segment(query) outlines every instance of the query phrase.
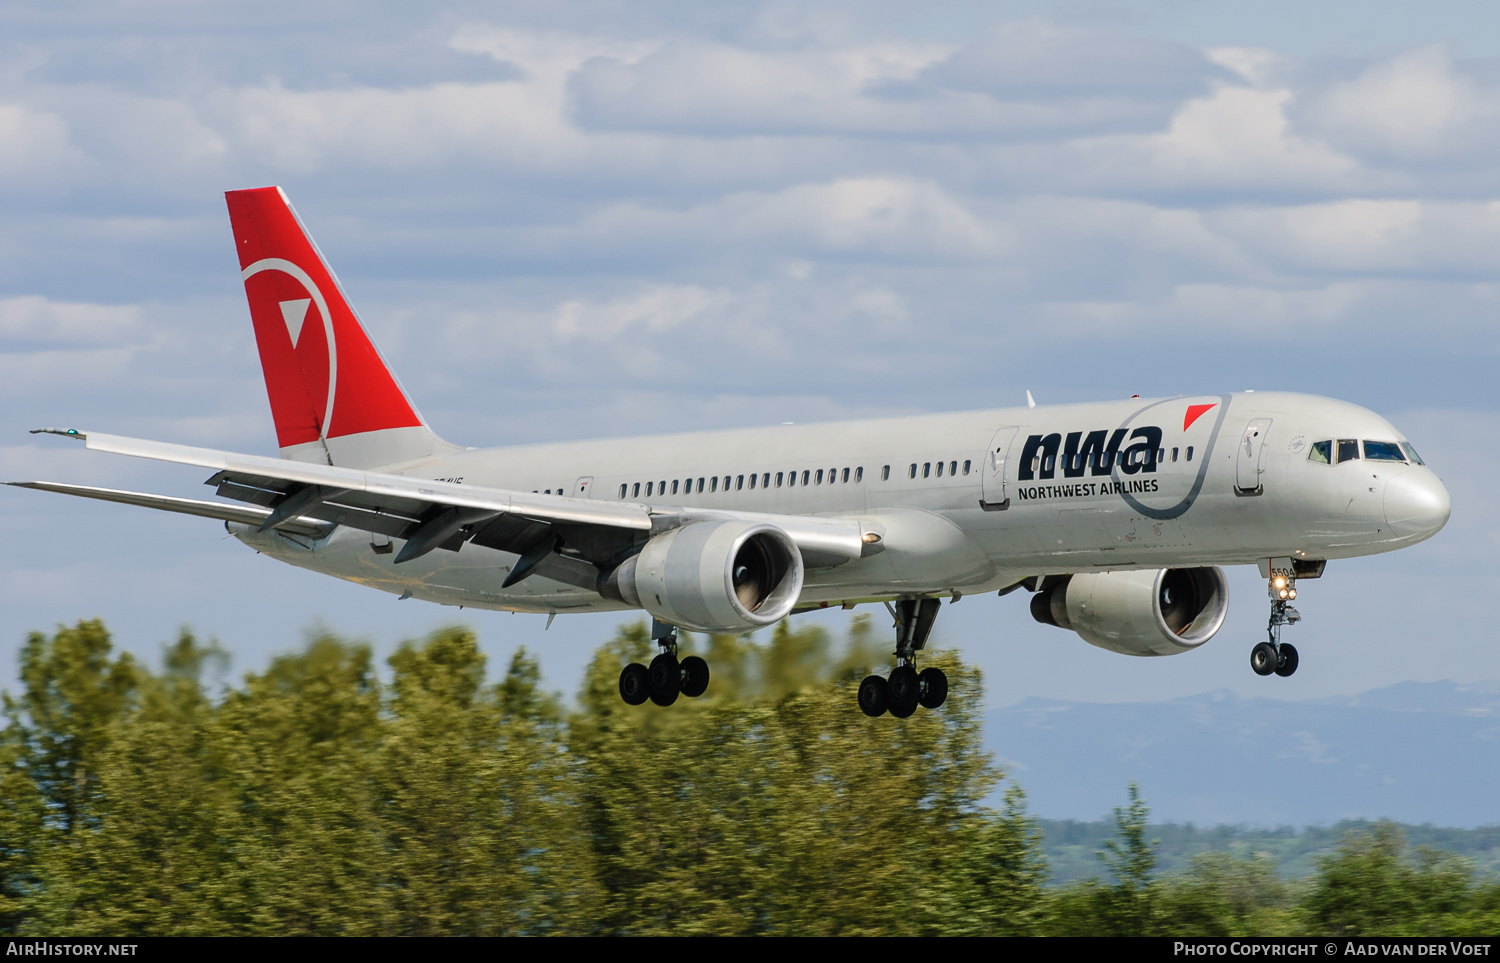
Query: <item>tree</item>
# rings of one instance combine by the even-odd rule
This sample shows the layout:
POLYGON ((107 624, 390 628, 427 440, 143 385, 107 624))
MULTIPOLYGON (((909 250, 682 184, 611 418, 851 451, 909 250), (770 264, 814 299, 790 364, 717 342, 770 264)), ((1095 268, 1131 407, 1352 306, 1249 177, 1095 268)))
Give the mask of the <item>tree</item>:
POLYGON ((1444 930, 1437 922, 1471 911, 1472 867, 1464 860, 1428 850, 1418 851, 1415 860, 1407 858, 1405 836, 1397 825, 1380 821, 1368 832, 1352 832, 1346 835, 1337 852, 1322 859, 1302 909, 1311 928, 1324 934, 1341 936, 1420 935, 1444 930))

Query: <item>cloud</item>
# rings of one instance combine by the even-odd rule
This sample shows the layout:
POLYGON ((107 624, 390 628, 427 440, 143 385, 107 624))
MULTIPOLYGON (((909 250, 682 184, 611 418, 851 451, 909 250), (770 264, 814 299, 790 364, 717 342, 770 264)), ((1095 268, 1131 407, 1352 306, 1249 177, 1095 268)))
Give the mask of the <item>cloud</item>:
POLYGON ((1083 97, 1112 97, 1174 102, 1205 93, 1211 81, 1232 79, 1202 51, 1185 45, 1063 25, 1039 19, 993 25, 980 37, 924 72, 921 79, 942 87, 983 92, 1003 100, 1042 100, 1083 97))
POLYGON ((75 344, 95 346, 112 345, 134 339, 140 332, 141 308, 135 305, 108 305, 54 301, 40 296, 31 295, 16 297, 0 298, 0 339, 14 341, 75 344))
POLYGON ((32 191, 41 186, 49 187, 83 167, 86 156, 70 142, 68 123, 57 114, 33 109, 25 104, 0 103, 0 183, 7 192, 32 191))
POLYGON ((1105 189, 1183 192, 1225 191, 1232 196, 1264 191, 1341 192, 1390 185, 1392 179, 1370 176, 1356 160, 1297 132, 1286 115, 1294 93, 1287 89, 1264 90, 1225 85, 1207 95, 1188 101, 1179 109, 1163 133, 1082 139, 1065 146, 1056 160, 1072 169, 1074 178, 1105 189))
POLYGON ((707 290, 697 286, 652 285, 637 293, 598 304, 577 300, 566 302, 557 309, 552 326, 555 333, 566 342, 580 337, 596 341, 610 340, 634 329, 657 333, 668 331, 711 312, 723 310, 731 300, 728 292, 707 290))
POLYGON ((1162 126, 1184 98, 1205 92, 1212 79, 1229 80, 1233 75, 1191 48, 1029 21, 995 26, 980 39, 959 48, 928 42, 869 41, 859 45, 758 49, 701 40, 676 40, 636 60, 599 56, 584 63, 569 81, 575 117, 586 129, 669 133, 683 136, 828 135, 1002 139, 1057 137, 1111 131, 1144 131, 1162 126))
POLYGON ((1446 46, 1436 45, 1413 50, 1370 66, 1356 78, 1312 94, 1297 114, 1309 131, 1348 151, 1369 155, 1386 163, 1424 161, 1446 166, 1494 163, 1500 142, 1495 123, 1500 117, 1500 88, 1483 86, 1457 69, 1446 46))
POLYGON ((1283 271, 1312 276, 1324 272, 1419 276, 1471 276, 1488 281, 1500 268, 1500 202, 1454 202, 1408 199, 1355 199, 1284 207, 1237 207, 1206 215, 1216 231, 1234 239, 1260 259, 1283 271))

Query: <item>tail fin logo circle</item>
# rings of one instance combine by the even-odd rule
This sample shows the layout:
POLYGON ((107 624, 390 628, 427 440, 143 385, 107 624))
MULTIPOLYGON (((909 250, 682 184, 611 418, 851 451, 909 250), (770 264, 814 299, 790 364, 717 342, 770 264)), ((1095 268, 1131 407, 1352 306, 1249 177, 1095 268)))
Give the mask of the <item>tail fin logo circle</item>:
MULTIPOLYGON (((317 309, 324 328, 328 349, 329 374, 325 412, 319 428, 321 438, 326 442, 335 402, 337 378, 337 343, 331 315, 324 295, 307 272, 291 261, 281 258, 264 258, 242 269, 242 279, 247 281, 253 276, 267 270, 279 271, 295 279, 304 289, 317 309)), ((307 300, 298 299, 279 303, 295 350, 306 316, 307 300)))

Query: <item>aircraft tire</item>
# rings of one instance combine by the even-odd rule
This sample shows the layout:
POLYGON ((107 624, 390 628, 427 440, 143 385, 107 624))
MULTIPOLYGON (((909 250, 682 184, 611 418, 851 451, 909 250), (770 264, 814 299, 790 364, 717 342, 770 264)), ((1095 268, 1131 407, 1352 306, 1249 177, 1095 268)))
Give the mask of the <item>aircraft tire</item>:
POLYGON ((922 670, 919 676, 920 692, 919 702, 922 707, 931 710, 939 708, 945 703, 948 693, 948 684, 945 673, 933 666, 922 670))
POLYGON ((873 718, 881 716, 887 711, 889 703, 888 684, 886 678, 876 675, 869 675, 861 682, 858 692, 858 700, 861 710, 868 716, 873 718))
POLYGON ((1276 676, 1289 677, 1294 674, 1297 669, 1299 661, 1298 653, 1295 647, 1287 643, 1283 643, 1279 646, 1278 661, 1275 671, 1276 676))
POLYGON ((626 704, 634 706, 643 704, 649 696, 649 682, 647 668, 639 663, 631 663, 622 670, 619 680, 619 690, 621 698, 626 704))
POLYGON ((649 691, 651 701, 660 706, 670 706, 676 701, 681 690, 682 675, 680 665, 674 656, 664 652, 655 657, 648 668, 649 691))
POLYGON ((1258 676, 1269 676, 1275 672, 1278 664, 1278 657, 1275 649, 1267 642, 1260 642, 1252 648, 1250 659, 1252 669, 1258 676))
POLYGON ((709 666, 705 660, 697 656, 689 656, 681 661, 681 694, 691 698, 702 696, 708 687, 710 676, 709 666))
POLYGON ((906 718, 912 715, 919 705, 920 693, 920 685, 916 672, 909 666, 900 666, 892 670, 887 680, 889 696, 889 712, 897 718, 906 718))

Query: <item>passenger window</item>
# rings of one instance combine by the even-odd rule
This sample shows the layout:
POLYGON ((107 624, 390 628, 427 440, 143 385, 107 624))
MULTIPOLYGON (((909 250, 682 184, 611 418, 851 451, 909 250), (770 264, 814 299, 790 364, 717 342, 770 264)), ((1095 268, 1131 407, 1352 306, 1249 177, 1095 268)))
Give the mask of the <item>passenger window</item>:
POLYGON ((923 463, 923 477, 927 478, 931 476, 931 463, 923 463))
POLYGON ((675 496, 678 492, 679 484, 677 480, 674 479, 671 484, 671 493, 675 496))
POLYGON ((723 476, 723 488, 726 492, 730 490, 731 476, 723 476))
POLYGON ((665 480, 659 481, 657 490, 660 495, 665 495, 667 492, 667 484, 665 480))
POLYGON ((1179 449, 1175 447, 1172 450, 1172 461, 1175 462, 1178 460, 1179 454, 1179 449))
POLYGON ((949 471, 950 477, 957 474, 957 460, 950 462, 949 471))
POLYGON ((1308 460, 1316 463, 1327 464, 1332 464, 1332 440, 1321 440, 1313 443, 1310 448, 1308 460))
POLYGON ((641 493, 641 483, 634 483, 633 490, 633 497, 639 497, 641 493))
MULTIPOLYGON (((770 487, 771 479, 771 473, 765 472, 762 478, 762 488, 770 487)), ((777 483, 779 486, 779 477, 777 483)))
POLYGON ((909 477, 913 479, 916 477, 917 469, 917 463, 911 463, 909 470, 909 477))
MULTIPOLYGON (((888 481, 890 476, 890 465, 884 465, 882 471, 882 481, 888 481)), ((855 479, 858 480, 858 473, 855 479)), ((858 470, 862 472, 862 469, 858 470)))
POLYGON ((1191 462, 1193 457, 1194 447, 1189 445, 1186 450, 1186 461, 1191 462))
POLYGON ((1165 449, 1163 448, 1158 450, 1156 462, 1159 464, 1165 462, 1165 449))
MULTIPOLYGON (((854 479, 856 483, 860 482, 862 479, 862 474, 863 470, 862 467, 858 467, 855 471, 854 479)), ((887 476, 888 474, 888 466, 886 466, 887 470, 887 476)))
POLYGON ((809 483, 809 477, 810 473, 807 469, 802 472, 802 485, 806 487, 809 483))
POLYGON ((837 474, 838 470, 835 468, 830 468, 828 471, 828 480, 831 485, 837 480, 837 474))
POLYGON ((1358 441, 1353 439, 1339 439, 1337 443, 1337 462, 1342 463, 1359 458, 1359 448, 1358 441))
MULTIPOLYGON (((740 490, 744 489, 745 475, 739 475, 736 478, 735 490, 740 490)), ((752 474, 751 479, 752 486, 753 488, 754 477, 752 474)))
POLYGON ((963 475, 967 476, 971 470, 971 460, 965 460, 963 464, 963 475))
POLYGON ((1418 454, 1412 445, 1408 442, 1402 442, 1401 446, 1408 456, 1411 461, 1418 465, 1425 465, 1425 463, 1418 454))
POLYGON ((822 469, 816 470, 816 484, 822 485, 823 481, 823 477, 824 473, 822 469))
POLYGON ((941 478, 943 476, 943 472, 944 466, 942 462, 937 462, 937 477, 941 478))
POLYGON ((649 498, 653 492, 653 483, 649 481, 646 485, 646 494, 649 498))
POLYGON ((781 487, 783 483, 783 472, 777 472, 775 478, 775 483, 776 487, 781 487))
POLYGON ((716 492, 718 488, 718 479, 716 475, 712 480, 712 483, 710 489, 711 492, 716 492))
POLYGON ((1364 458, 1368 460, 1397 461, 1405 462, 1406 458, 1399 445, 1394 442, 1384 442, 1365 440, 1363 444, 1363 450, 1364 458))
POLYGON ((848 483, 850 479, 850 468, 844 468, 842 472, 842 483, 848 483))
POLYGON ((619 497, 620 499, 624 499, 627 494, 627 484, 620 484, 619 497))
POLYGON ((749 477, 749 486, 752 491, 757 487, 757 475, 752 473, 749 477))

